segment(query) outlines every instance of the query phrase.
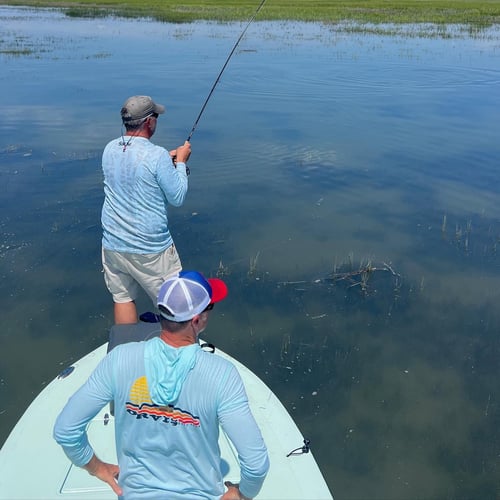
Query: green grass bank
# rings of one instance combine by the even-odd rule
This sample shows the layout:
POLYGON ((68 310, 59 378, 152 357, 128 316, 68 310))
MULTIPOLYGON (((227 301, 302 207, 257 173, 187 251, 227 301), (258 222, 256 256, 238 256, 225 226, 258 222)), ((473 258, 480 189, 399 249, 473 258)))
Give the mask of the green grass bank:
MULTIPOLYGON (((500 24, 500 0, 495 0, 267 0, 255 20, 281 20, 335 23, 349 21, 361 23, 393 23, 400 24, 415 23, 460 24, 478 27, 484 27, 500 24)), ((150 17, 160 21, 183 23, 199 20, 207 20, 224 22, 245 20, 252 16, 261 0, 183 0, 181 4, 178 0, 104 0, 100 3, 93 0, 0 0, 0 5, 62 8, 68 16, 83 17, 100 17, 110 15, 117 15, 123 17, 150 17)))

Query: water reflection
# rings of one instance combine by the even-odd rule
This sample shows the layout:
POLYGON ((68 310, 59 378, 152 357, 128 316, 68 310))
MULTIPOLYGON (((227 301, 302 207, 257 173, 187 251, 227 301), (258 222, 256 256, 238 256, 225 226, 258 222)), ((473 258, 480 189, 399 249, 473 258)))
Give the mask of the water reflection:
MULTIPOLYGON (((447 39, 355 34, 320 25, 255 23, 231 61, 192 139, 190 190, 185 207, 171 211, 172 232, 185 266, 225 275, 231 296, 212 318, 208 339, 246 364, 275 390, 308 438, 336 498, 494 498, 496 493, 499 403, 495 388, 498 377, 498 245, 500 234, 498 184, 500 79, 498 33, 490 30, 472 38, 461 35, 447 39), (351 273, 348 279, 333 281, 332 274, 351 273)), ((243 26, 196 23, 183 26, 131 20, 74 20, 50 11, 1 8, 0 40, 2 111, 0 148, 1 212, 0 272, 3 303, 0 376, 0 434, 3 440, 31 399, 65 366, 104 341, 113 314, 100 270, 101 151, 106 142, 120 133, 119 107, 129 94, 147 93, 168 105, 154 140, 170 148, 184 141, 213 82, 243 26)), ((145 297, 138 308, 150 308, 145 297)))

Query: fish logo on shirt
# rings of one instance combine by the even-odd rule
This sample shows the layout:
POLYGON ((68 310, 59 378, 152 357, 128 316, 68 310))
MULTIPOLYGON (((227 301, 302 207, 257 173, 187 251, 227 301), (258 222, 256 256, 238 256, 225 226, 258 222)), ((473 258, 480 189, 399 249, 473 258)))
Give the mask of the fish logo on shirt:
POLYGON ((174 425, 192 425, 198 427, 200 426, 200 419, 187 411, 183 410, 172 405, 164 406, 160 406, 153 403, 150 396, 147 384, 147 378, 144 376, 137 379, 132 386, 129 395, 129 400, 125 406, 127 413, 134 416, 138 419, 150 419, 174 425))

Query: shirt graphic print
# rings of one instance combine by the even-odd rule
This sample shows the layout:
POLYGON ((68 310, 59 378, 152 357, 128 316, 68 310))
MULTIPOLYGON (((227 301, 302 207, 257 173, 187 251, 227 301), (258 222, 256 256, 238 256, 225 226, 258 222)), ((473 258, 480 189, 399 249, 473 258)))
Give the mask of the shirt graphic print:
POLYGON ((146 377, 143 376, 135 380, 132 385, 129 396, 129 400, 125 406, 128 414, 139 419, 151 419, 163 423, 167 423, 173 425, 192 425, 198 427, 200 426, 200 419, 187 411, 172 405, 164 406, 158 406, 152 402, 149 392, 146 377))

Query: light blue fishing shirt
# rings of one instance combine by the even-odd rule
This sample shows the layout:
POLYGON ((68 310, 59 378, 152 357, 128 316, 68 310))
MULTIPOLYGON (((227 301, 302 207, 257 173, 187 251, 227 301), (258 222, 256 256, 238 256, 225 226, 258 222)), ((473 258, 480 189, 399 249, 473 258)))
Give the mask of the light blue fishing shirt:
POLYGON ((155 145, 146 138, 125 136, 112 141, 105 147, 102 158, 105 200, 102 209, 101 221, 103 230, 102 244, 105 249, 122 253, 159 254, 174 243, 168 228, 167 205, 179 206, 183 204, 188 188, 188 181, 185 163, 178 162, 176 168, 167 150, 160 146, 155 145))
MULTIPOLYGON (((72 396, 59 416, 54 427, 54 437, 74 464, 82 466, 89 462, 94 452, 86 433, 86 424, 112 399, 115 403, 115 434, 118 463, 120 468, 119 481, 125 499, 219 500, 224 491, 222 466, 218 442, 220 425, 235 447, 240 465, 240 491, 253 499, 260 490, 269 468, 268 454, 260 431, 249 408, 247 396, 239 373, 231 362, 217 355, 204 351, 197 345, 175 349, 156 337, 146 342, 132 343, 117 346, 100 363, 85 384, 72 396), (169 399, 176 398, 174 402, 155 404, 153 399, 169 399), (174 374, 164 374, 166 361, 172 366, 174 374), (145 365, 153 360, 151 368, 145 365), (155 383, 155 390, 148 389, 155 383)), ((95 443, 96 455, 99 456, 99 443, 95 443)))

